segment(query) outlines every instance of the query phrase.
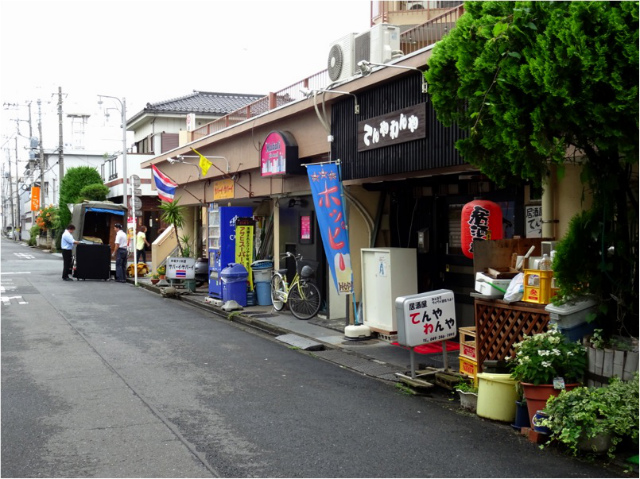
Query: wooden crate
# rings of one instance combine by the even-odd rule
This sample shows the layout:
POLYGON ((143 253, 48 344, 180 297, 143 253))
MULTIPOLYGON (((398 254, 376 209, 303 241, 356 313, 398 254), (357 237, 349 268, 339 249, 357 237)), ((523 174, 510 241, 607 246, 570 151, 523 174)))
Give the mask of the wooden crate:
POLYGON ((475 361, 477 361, 476 342, 476 330, 475 326, 471 327, 465 327, 459 328, 460 348, 459 355, 468 359, 475 361))
POLYGON ((524 335, 531 335, 546 331, 549 320, 549 314, 545 309, 545 305, 521 302, 507 303, 502 300, 496 300, 474 299, 476 330, 476 347, 477 363, 479 367, 479 372, 482 372, 482 363, 486 360, 503 360, 513 355, 513 345, 523 339, 524 335))
POLYGON ((460 373, 473 379, 474 385, 476 388, 478 384, 477 374, 478 370, 478 362, 463 357, 459 357, 460 373))

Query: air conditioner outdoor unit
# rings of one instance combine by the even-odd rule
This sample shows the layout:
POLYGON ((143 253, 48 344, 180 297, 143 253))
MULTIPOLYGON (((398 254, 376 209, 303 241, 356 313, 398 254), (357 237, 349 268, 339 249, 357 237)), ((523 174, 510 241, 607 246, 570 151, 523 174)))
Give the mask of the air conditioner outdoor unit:
POLYGON ((328 59, 328 71, 329 77, 332 82, 340 81, 349 78, 353 76, 356 65, 354 61, 354 48, 356 33, 351 33, 335 41, 331 44, 328 59))
POLYGON ((358 62, 364 60, 375 63, 386 63, 393 58, 393 51, 400 51, 400 28, 396 26, 387 24, 379 24, 374 26, 369 30, 360 34, 355 37, 355 58, 354 65, 355 69, 354 73, 357 73, 357 66, 358 62))

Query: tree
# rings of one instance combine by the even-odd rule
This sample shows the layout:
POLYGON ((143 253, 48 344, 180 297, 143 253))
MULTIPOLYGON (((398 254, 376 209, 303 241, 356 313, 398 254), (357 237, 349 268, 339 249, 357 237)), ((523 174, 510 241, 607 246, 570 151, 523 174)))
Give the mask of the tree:
POLYGON ((638 2, 467 2, 466 11, 450 34, 435 46, 426 75, 433 104, 439 118, 446 126, 454 122, 468 131, 468 136, 456 144, 463 157, 501 185, 525 179, 539 185, 555 164, 561 176, 566 161, 579 161, 582 165, 581 179, 593 196, 593 205, 589 213, 572 222, 563 251, 583 247, 582 264, 570 264, 559 257, 554 266, 566 297, 577 289, 601 297, 601 316, 620 322, 638 328, 638 214, 637 183, 629 181, 638 161, 638 2), (586 276, 581 269, 587 262, 590 270, 586 276))
POLYGON ((183 256, 183 249, 180 240, 178 230, 184 226, 184 207, 179 204, 179 198, 171 202, 161 202, 160 208, 162 211, 161 219, 166 223, 173 225, 176 236, 179 252, 180 250, 180 256, 183 256))
MULTIPOLYGON (((76 203, 81 197, 81 191, 85 186, 98 184, 103 185, 103 181, 96 169, 88 166, 77 167, 69 168, 62 179, 60 184, 59 215, 59 223, 62 227, 66 227, 71 221, 71 213, 67 205, 76 203)), ((62 230, 57 233, 56 243, 58 250, 60 247, 60 241, 62 230)))
POLYGON ((109 188, 101 182, 101 183, 92 184, 84 186, 79 192, 77 197, 76 202, 80 202, 84 200, 93 201, 105 201, 109 192, 109 188))

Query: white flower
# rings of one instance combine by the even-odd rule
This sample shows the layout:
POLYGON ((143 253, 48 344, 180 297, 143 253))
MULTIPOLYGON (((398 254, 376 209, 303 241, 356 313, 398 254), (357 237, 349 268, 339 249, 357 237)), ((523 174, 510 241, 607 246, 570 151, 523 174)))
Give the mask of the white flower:
POLYGON ((561 354, 560 350, 554 348, 552 351, 553 354, 557 356, 560 356, 561 354))
POLYGON ((572 351, 568 351, 567 354, 567 356, 573 356, 574 353, 572 351))
POLYGON ((541 356, 548 356, 550 353, 550 351, 544 350, 538 350, 538 354, 541 356))
POLYGON ((546 368, 550 367, 551 365, 551 363, 547 361, 542 361, 541 365, 546 368))

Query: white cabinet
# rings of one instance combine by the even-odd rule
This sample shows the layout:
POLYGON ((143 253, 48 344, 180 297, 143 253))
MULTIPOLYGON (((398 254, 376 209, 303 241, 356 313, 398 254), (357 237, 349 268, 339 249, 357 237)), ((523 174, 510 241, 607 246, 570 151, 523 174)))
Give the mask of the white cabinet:
POLYGON ((370 248, 361 250, 362 279, 363 287, 363 323, 373 329, 388 332, 397 332, 397 321, 395 303, 397 297, 417 294, 417 261, 416 248, 370 248))

